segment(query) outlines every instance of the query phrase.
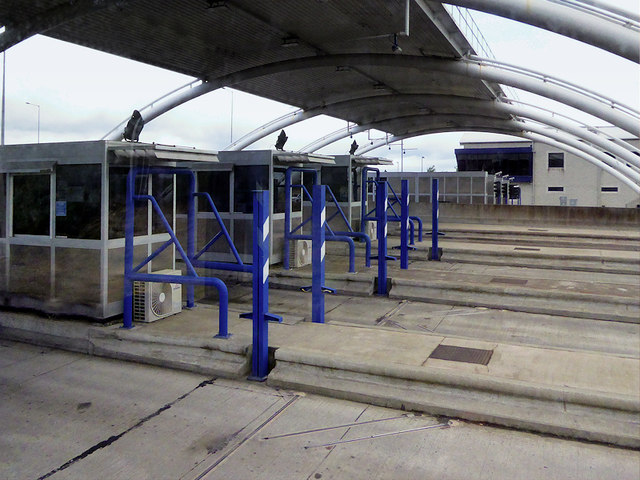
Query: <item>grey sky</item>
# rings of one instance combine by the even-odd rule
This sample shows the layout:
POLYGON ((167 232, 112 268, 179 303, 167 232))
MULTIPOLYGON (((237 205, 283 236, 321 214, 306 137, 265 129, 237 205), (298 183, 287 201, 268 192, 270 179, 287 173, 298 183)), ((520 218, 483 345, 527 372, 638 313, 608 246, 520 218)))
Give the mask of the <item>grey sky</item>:
MULTIPOLYGON (((184 76, 37 35, 8 50, 6 56, 6 144, 29 143, 37 141, 37 108, 24 102, 39 104, 41 109, 40 141, 44 142, 98 139, 137 109, 191 79, 184 76)), ((637 64, 570 39, 508 20, 474 12, 474 17, 499 60, 532 68, 584 86, 636 108, 640 109, 640 70, 637 64)), ((182 145, 218 150, 255 128, 296 108, 228 89, 223 89, 206 95, 177 108, 146 125, 140 137, 141 141, 182 145)), ((462 132, 419 137, 405 141, 404 170, 419 170, 424 155, 424 166, 435 165, 438 170, 454 170, 455 164, 454 149, 458 147, 462 132)), ((298 149, 321 136, 346 126, 345 122, 323 116, 287 128, 288 149, 298 149)), ((584 114, 525 92, 519 92, 520 99, 570 114, 588 123, 597 123, 584 114)), ((399 144, 389 149, 383 147, 370 153, 392 159, 399 165, 400 149, 399 144)), ((322 149, 320 153, 346 153, 352 140, 348 138, 322 149)), ((611 3, 631 11, 640 12, 640 0, 619 0, 611 3)), ((249 148, 272 148, 277 133, 255 144, 249 148)), ((353 136, 360 145, 367 143, 367 132, 353 136)))

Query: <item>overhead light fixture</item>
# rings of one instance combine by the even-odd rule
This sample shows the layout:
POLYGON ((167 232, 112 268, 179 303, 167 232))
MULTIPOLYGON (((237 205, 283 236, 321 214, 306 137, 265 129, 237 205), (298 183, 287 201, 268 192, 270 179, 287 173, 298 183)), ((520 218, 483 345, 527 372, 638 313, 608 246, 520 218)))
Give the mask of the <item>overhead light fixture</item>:
POLYGON ((223 7, 227 7, 227 3, 228 2, 224 1, 207 0, 208 5, 205 9, 214 9, 223 7))
POLYGON ((387 86, 383 83, 379 83, 381 82, 374 84, 373 87, 374 90, 383 90, 387 88, 387 86))
POLYGON ((0 34, 2 34, 6 31, 6 27, 3 25, 1 26, 0 27, 0 34))
POLYGON ((359 146, 355 140, 352 143, 349 151, 350 155, 354 155, 359 146))
POLYGON ((282 41, 281 46, 286 48, 291 47, 295 47, 299 46, 299 38, 298 38, 294 36, 290 36, 282 39, 282 41))
POLYGON ((350 67, 346 66, 336 66, 336 70, 337 72, 341 72, 350 71, 350 67))
POLYGON ((402 53, 402 48, 399 46, 398 41, 397 34, 394 34, 393 36, 393 40, 391 49, 393 53, 400 54, 402 53))
POLYGON ((144 121, 139 111, 134 109, 133 113, 124 130, 123 135, 124 140, 138 142, 140 133, 144 125, 144 121))
POLYGON ((279 135, 275 144, 275 148, 282 151, 284 148, 285 143, 287 142, 288 138, 284 130, 281 130, 280 134, 279 135))

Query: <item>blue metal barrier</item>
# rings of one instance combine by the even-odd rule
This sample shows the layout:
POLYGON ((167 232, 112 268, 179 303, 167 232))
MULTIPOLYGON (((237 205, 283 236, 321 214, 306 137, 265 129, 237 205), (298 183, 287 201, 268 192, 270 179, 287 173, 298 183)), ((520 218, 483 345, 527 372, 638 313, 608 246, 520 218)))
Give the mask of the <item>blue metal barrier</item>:
MULTIPOLYGON (((377 210, 375 206, 371 210, 367 210, 367 191, 369 183, 375 185, 380 181, 380 172, 377 168, 367 167, 362 167, 361 194, 361 231, 365 233, 366 221, 376 220, 377 216, 377 210), (376 172, 376 180, 368 180, 368 172, 376 172)), ((392 210, 387 216, 387 221, 401 222, 401 217, 395 210, 394 205, 402 205, 402 203, 389 183, 387 195, 388 201, 388 209, 392 210)), ((409 245, 413 246, 415 243, 415 238, 414 234, 416 222, 418 225, 418 241, 422 243, 423 237, 423 224, 421 219, 416 216, 409 216, 410 240, 409 245)))
MULTIPOLYGON (((296 234, 304 225, 311 221, 312 217, 302 221, 297 227, 292 228, 291 223, 291 188, 300 188, 302 193, 301 197, 301 201, 305 199, 314 204, 313 198, 303 184, 291 184, 291 176, 292 172, 312 173, 313 177, 314 187, 317 183, 317 173, 314 169, 294 167, 289 167, 285 174, 285 224, 283 258, 283 268, 287 271, 290 267, 289 261, 290 251, 290 240, 312 240, 312 235, 296 234)), ((326 236, 326 241, 337 241, 346 242, 349 247, 349 273, 355 273, 355 244, 352 237, 362 239, 366 242, 366 249, 365 258, 367 267, 370 267, 370 257, 371 245, 370 238, 363 234, 353 232, 343 212, 330 189, 327 187, 338 210, 331 218, 341 214, 347 226, 350 231, 344 232, 333 232, 328 226, 328 219, 325 223, 328 233, 326 236)))
POLYGON ((367 204, 368 186, 370 183, 373 185, 380 180, 380 171, 376 168, 364 166, 361 171, 361 218, 360 229, 363 234, 366 230, 366 220, 375 220, 377 216, 375 207, 369 211, 367 211, 367 204), (368 180, 368 172, 375 172, 376 174, 375 180, 368 180))
POLYGON ((273 319, 273 315, 268 313, 268 288, 269 266, 269 221, 269 191, 255 191, 253 198, 254 225, 253 234, 253 312, 249 314, 253 321, 252 364, 250 380, 264 381, 268 374, 268 321, 273 319))
POLYGON ((400 247, 401 255, 401 269, 408 269, 408 252, 409 248, 408 241, 409 207, 408 180, 402 180, 401 187, 402 188, 401 195, 402 200, 401 211, 401 243, 400 247))
MULTIPOLYGON (((159 174, 182 174, 191 176, 190 189, 190 203, 189 212, 195 212, 193 197, 195 186, 195 177, 190 170, 154 167, 144 168, 133 167, 130 171, 127 178, 127 186, 125 224, 125 249, 124 282, 123 315, 123 328, 133 328, 133 281, 187 284, 188 289, 187 298, 187 306, 193 306, 193 291, 195 285, 214 286, 219 292, 219 329, 217 337, 228 338, 228 291, 225 284, 219 278, 198 276, 188 254, 184 251, 173 230, 154 197, 150 195, 135 195, 135 179, 138 175, 159 174), (171 239, 166 242, 142 262, 134 267, 133 262, 134 232, 134 201, 149 201, 171 239), (139 271, 163 251, 173 243, 185 263, 187 271, 185 276, 143 273, 139 271)), ((194 245, 193 231, 189 231, 188 250, 194 245)), ((195 223, 195 219, 188 219, 191 226, 191 220, 195 223)))
POLYGON ((396 260, 395 258, 387 255, 387 187, 388 183, 385 181, 379 181, 376 185, 376 211, 378 246, 378 256, 377 254, 378 265, 377 294, 382 295, 387 295, 387 260, 396 260))
POLYGON ((430 259, 439 261, 441 253, 438 246, 439 228, 438 221, 439 223, 439 182, 437 178, 432 178, 432 193, 431 197, 432 203, 432 228, 431 232, 432 236, 432 243, 430 259))

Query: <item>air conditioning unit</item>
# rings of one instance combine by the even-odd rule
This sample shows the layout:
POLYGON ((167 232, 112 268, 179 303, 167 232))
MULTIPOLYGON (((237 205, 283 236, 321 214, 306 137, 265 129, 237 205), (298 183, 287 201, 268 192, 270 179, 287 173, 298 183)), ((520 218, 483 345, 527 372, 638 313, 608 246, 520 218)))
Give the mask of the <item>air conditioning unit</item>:
MULTIPOLYGON (((133 287, 133 320, 136 322, 152 322, 165 317, 178 313, 182 310, 182 285, 171 283, 143 282, 135 281, 133 287)), ((181 275, 180 270, 171 270, 170 269, 153 272, 153 274, 176 275, 181 275)))
POLYGON ((373 220, 374 221, 368 221, 366 222, 365 233, 369 236, 372 241, 377 240, 377 221, 373 220))
POLYGON ((307 265, 311 264, 312 260, 312 240, 294 240, 291 247, 290 252, 290 258, 289 260, 290 268, 298 268, 307 265))

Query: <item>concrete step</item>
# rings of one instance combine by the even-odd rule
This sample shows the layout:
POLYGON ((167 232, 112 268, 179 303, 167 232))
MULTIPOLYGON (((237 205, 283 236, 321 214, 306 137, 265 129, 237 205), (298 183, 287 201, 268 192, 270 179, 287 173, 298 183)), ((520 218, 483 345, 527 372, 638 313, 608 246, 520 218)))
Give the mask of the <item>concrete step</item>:
POLYGON ((426 285, 422 282, 415 282, 393 279, 389 298, 402 299, 452 305, 492 308, 522 312, 630 323, 640 323, 640 305, 631 301, 617 301, 608 297, 584 294, 572 294, 548 292, 536 292, 529 289, 522 289, 515 287, 509 287, 493 289, 475 285, 466 285, 443 282, 426 285))
MULTIPOLYGON (((120 328, 120 323, 110 326, 93 326, 89 322, 46 319, 22 312, 3 311, 0 320, 0 336, 7 339, 105 357, 121 359, 227 378, 237 378, 246 377, 250 370, 251 361, 249 349, 246 340, 213 338, 214 333, 198 338, 191 338, 178 335, 171 332, 147 333, 144 328, 138 327, 128 330, 120 328)), ((195 311, 184 310, 180 315, 186 323, 190 316, 198 315, 195 311)), ((213 320, 209 327, 211 332, 216 332, 213 320)))
MULTIPOLYGON (((488 423, 579 439, 609 443, 634 448, 640 447, 640 404, 637 394, 625 393, 594 385, 587 388, 574 378, 563 385, 562 375, 575 375, 572 370, 584 371, 609 360, 619 365, 617 372, 625 378, 637 368, 637 359, 615 359, 595 354, 581 354, 530 348, 418 336, 402 332, 384 332, 352 328, 348 341, 346 337, 334 338, 332 346, 326 345, 324 351, 317 344, 312 350, 283 345, 275 351, 276 365, 267 380, 269 385, 391 407, 488 423), (487 366, 433 359, 428 356, 440 342, 493 349, 493 356, 487 366), (555 378, 550 370, 557 363, 570 362, 569 370, 555 378), (549 370, 549 375, 530 377, 528 371, 549 370), (392 351, 402 345, 408 350, 406 356, 392 351), (426 359, 421 364, 413 359, 414 355, 426 359), (353 352, 345 348, 345 344, 352 344, 353 352), (549 363, 544 368, 540 363, 545 360, 549 363), (424 349, 420 351, 416 344, 422 344, 424 349), (374 354, 376 344, 381 350, 374 354)), ((345 335, 350 328, 341 326, 345 335)))

